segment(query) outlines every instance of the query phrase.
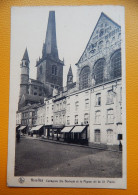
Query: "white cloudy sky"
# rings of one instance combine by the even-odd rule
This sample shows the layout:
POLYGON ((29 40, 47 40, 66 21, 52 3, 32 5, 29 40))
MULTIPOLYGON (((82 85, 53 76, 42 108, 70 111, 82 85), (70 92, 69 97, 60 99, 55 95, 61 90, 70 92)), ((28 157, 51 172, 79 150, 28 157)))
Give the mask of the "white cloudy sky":
POLYGON ((10 62, 11 70, 11 81, 10 79, 11 87, 11 97, 13 92, 18 102, 19 89, 20 77, 20 63, 24 53, 26 46, 29 54, 30 64, 30 77, 36 79, 36 71, 35 64, 36 66, 36 61, 42 54, 42 48, 45 38, 48 18, 49 10, 55 10, 56 16, 56 25, 57 41, 59 56, 62 61, 63 57, 65 62, 64 73, 64 86, 66 82, 66 77, 70 64, 71 64, 73 70, 74 78, 74 82, 76 75, 76 68, 75 63, 77 63, 84 50, 92 32, 100 16, 101 12, 103 12, 116 22, 121 25, 123 21, 122 7, 118 7, 100 6, 90 6, 68 7, 64 6, 56 7, 54 6, 50 7, 41 7, 13 7, 11 10, 11 64, 10 62))

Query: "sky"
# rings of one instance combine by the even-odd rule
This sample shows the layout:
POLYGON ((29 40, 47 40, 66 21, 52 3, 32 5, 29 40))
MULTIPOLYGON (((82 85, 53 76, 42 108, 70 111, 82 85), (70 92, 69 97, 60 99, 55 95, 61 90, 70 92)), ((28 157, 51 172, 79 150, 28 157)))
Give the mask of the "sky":
POLYGON ((73 71, 74 81, 76 81, 76 68, 75 64, 77 63, 83 52, 93 31, 96 24, 102 12, 103 12, 119 25, 123 24, 123 20, 122 7, 116 6, 80 6, 76 7, 70 6, 41 6, 36 7, 11 7, 11 45, 10 68, 10 96, 16 98, 14 102, 18 102, 20 81, 20 65, 24 52, 27 46, 30 62, 30 78, 36 79, 36 60, 42 56, 42 47, 45 40, 48 18, 49 11, 55 10, 56 23, 57 45, 58 49, 59 57, 62 61, 64 57, 65 66, 64 67, 63 85, 65 86, 66 82, 66 78, 69 67, 71 65, 73 71))

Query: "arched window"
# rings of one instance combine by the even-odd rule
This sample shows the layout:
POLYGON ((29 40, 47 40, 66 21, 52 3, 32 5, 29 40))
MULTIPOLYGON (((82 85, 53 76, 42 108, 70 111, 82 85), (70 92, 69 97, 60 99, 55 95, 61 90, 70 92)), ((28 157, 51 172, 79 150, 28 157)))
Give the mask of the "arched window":
POLYGON ((112 56, 111 59, 111 76, 112 78, 116 78, 121 77, 121 50, 116 51, 112 56))
POLYGON ((57 75, 57 66, 53 65, 52 68, 52 75, 57 75))
POLYGON ((101 29, 99 35, 99 37, 103 36, 104 32, 104 29, 101 29))
POLYGON ((103 41, 100 41, 98 45, 99 50, 101 50, 103 47, 103 41))
POLYGON ((103 83, 104 79, 104 72, 105 60, 104 59, 100 59, 95 63, 93 73, 95 81, 95 84, 98 84, 103 83))
POLYGON ((113 130, 111 129, 107 129, 107 143, 112 144, 113 144, 113 130))
POLYGON ((90 85, 90 68, 87 66, 83 68, 80 74, 80 89, 88 88, 90 85))

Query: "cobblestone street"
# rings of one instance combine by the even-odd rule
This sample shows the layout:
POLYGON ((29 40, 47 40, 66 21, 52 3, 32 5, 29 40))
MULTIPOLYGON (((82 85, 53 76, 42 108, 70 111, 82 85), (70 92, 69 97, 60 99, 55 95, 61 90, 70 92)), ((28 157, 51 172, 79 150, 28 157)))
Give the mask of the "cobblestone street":
POLYGON ((16 143, 16 151, 15 172, 15 176, 55 176, 78 177, 103 177, 116 178, 122 176, 122 153, 117 152, 105 151, 96 149, 67 145, 45 142, 39 140, 29 139, 26 137, 22 137, 20 142, 16 143))

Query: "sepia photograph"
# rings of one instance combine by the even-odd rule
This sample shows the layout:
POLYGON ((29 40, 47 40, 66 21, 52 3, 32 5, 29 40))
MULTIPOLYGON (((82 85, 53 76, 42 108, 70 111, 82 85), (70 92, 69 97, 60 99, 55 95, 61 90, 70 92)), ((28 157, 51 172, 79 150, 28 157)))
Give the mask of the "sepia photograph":
POLYGON ((126 97, 125 64, 125 30, 124 7, 120 6, 40 6, 36 7, 11 7, 11 40, 10 73, 10 91, 9 114, 8 160, 7 175, 7 185, 14 187, 62 187, 85 188, 109 188, 126 189, 126 97))

